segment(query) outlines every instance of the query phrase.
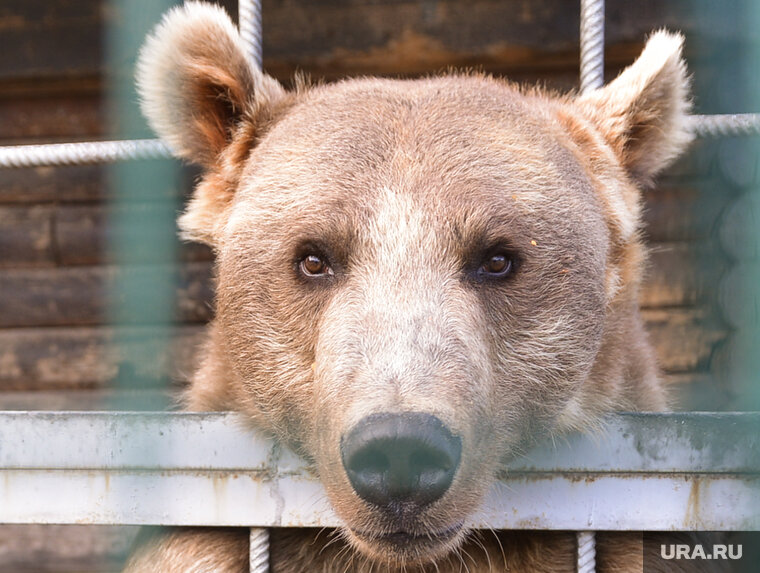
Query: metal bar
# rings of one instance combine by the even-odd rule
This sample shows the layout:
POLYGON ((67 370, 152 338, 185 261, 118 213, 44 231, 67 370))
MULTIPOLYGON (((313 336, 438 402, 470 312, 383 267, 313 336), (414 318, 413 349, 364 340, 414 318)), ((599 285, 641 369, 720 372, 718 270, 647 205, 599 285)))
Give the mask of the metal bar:
MULTIPOLYGON (((272 440, 251 433, 231 414, 60 413, 0 412, 0 522, 248 526, 253 527, 290 526, 332 527, 340 524, 308 464, 272 440)), ((608 530, 760 530, 760 463, 760 414, 633 414, 611 416, 597 436, 572 436, 538 448, 507 466, 470 522, 473 527, 523 529, 608 530)))
POLYGON ((261 0, 239 0, 238 8, 239 14, 239 27, 241 36, 247 48, 249 57, 260 71, 263 67, 262 28, 261 0))
MULTIPOLYGON (((119 141, 84 142, 10 146, 0 146, 0 168, 12 168, 57 165, 73 165, 91 163, 103 163, 130 160, 162 158, 171 158, 171 153, 166 144, 159 140, 123 140, 119 141)), ((689 117, 690 127, 697 137, 707 138, 712 137, 751 136, 760 134, 760 114, 752 113, 743 114, 695 115, 689 117)))
POLYGON ((760 134, 760 114, 754 113, 746 113, 744 114, 693 115, 689 117, 691 128, 697 137, 718 137, 737 136, 756 135, 760 134))
POLYGON ((601 87, 604 82, 604 11, 605 7, 604 0, 581 0, 580 31, 580 87, 583 92, 601 87))
MULTIPOLYGON (((10 146, 0 146, 0 168, 14 168, 57 165, 73 165, 93 163, 104 163, 133 160, 167 158, 171 157, 171 151, 165 143, 159 140, 145 140, 127 140, 10 146)), ((719 137, 760 135, 760 114, 748 114, 694 115, 689 118, 691 128, 697 137, 719 137)))
POLYGON ((0 168, 29 167, 47 165, 71 165, 91 163, 104 163, 127 160, 162 158, 170 157, 171 153, 166 144, 159 140, 131 140, 88 142, 10 146, 0 147, 0 168))
MULTIPOLYGON (((305 462, 267 437, 246 431, 243 417, 232 413, 150 412, 39 412, 9 411, 0 413, 0 469, 152 470, 181 471, 185 470, 267 472, 308 475, 310 469, 305 462)), ((760 473, 760 413, 636 413, 609 415, 596 433, 589 435, 576 434, 556 438, 556 445, 548 443, 511 462, 504 470, 511 473, 582 472, 597 474, 626 473, 704 473, 719 474, 760 473)))
MULTIPOLYGON (((326 498, 322 486, 313 475, 274 475, 234 471, 195 471, 171 472, 151 470, 112 471, 92 470, 0 470, 0 523, 77 524, 109 525, 116 524, 180 526, 288 527, 335 527, 341 524, 326 498)), ((487 494, 480 509, 469 518, 468 525, 474 528, 492 529, 569 530, 728 530, 743 531, 760 530, 760 475, 664 474, 546 474, 512 474, 496 482, 487 494)))
POLYGON ((250 573, 269 573, 269 533, 267 528, 251 528, 249 536, 249 569, 250 573))
POLYGON ((595 533, 590 531, 581 531, 577 533, 577 565, 576 567, 577 573, 595 573, 595 533))

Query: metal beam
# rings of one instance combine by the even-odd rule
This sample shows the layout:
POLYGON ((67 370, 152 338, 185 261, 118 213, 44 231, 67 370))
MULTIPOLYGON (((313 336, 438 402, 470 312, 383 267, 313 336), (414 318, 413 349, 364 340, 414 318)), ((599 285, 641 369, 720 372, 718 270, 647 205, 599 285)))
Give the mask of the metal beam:
MULTIPOLYGON (((114 413, 0 412, 0 523, 60 523, 255 526, 334 526, 339 524, 313 471, 305 462, 269 438, 247 431, 241 418, 225 413, 114 413)), ((547 443, 508 465, 471 522, 476 527, 536 529, 677 530, 747 530, 760 529, 760 414, 623 414, 610 417, 594 436, 572 436, 547 443)))

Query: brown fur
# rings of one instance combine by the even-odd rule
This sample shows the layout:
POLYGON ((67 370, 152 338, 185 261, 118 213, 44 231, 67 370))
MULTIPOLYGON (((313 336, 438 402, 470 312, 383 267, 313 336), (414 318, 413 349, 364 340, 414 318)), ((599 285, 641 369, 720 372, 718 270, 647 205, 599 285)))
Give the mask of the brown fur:
MULTIPOLYGON (((463 521, 477 509, 499 466, 548 434, 593 427, 600 415, 618 409, 663 409, 667 404, 636 305, 644 251, 639 235, 640 190, 689 142, 685 122, 687 85, 678 36, 657 32, 638 61, 606 88, 573 98, 524 91, 504 81, 479 75, 454 75, 410 81, 362 79, 286 92, 274 81, 246 64, 235 28, 221 11, 195 2, 171 12, 142 51, 138 77, 146 115, 158 132, 183 156, 207 169, 180 223, 185 236, 207 242, 217 251, 217 318, 211 326, 203 363, 186 398, 189 409, 237 409, 255 426, 275 434, 312 462, 344 527, 338 533, 274 530, 272 564, 274 571, 470 571, 508 570, 533 572, 573 570, 574 535, 545 532, 460 533, 446 541, 415 542, 403 549, 375 539, 399 529, 420 538, 463 521), (400 522, 377 511, 354 492, 340 463, 340 437, 368 414, 405 411, 433 413, 463 440, 462 463, 447 494, 400 522), (516 268, 505 280, 483 279, 477 270, 493 249, 510 253, 516 268), (299 260, 315 251, 329 259, 334 275, 316 280, 299 273, 299 260)), ((215 571, 238 571, 244 534, 179 530, 141 547, 129 571, 192 571, 200 555, 219 555, 215 571)), ((640 545, 627 533, 601 536, 600 571, 640 571, 640 545)))

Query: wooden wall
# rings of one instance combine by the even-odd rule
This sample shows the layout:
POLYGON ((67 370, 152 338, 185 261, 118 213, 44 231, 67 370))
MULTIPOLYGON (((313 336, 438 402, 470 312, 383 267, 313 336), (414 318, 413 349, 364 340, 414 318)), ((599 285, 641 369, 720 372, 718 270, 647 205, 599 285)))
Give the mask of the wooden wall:
MULTIPOLYGON (((101 165, 0 170, 0 408, 45 408, 154 407, 166 384, 181 385, 192 369, 197 344, 212 310, 211 253, 201 245, 177 245, 181 263, 171 274, 176 298, 172 342, 164 360, 141 359, 162 335, 145 312, 118 329, 109 325, 109 294, 112 285, 130 281, 150 291, 175 263, 150 248, 152 233, 157 241, 174 231, 164 225, 190 190, 194 171, 184 168, 179 186, 169 187, 139 177, 127 199, 108 209, 115 192, 111 171, 101 165), (141 243, 118 265, 108 244, 114 215, 143 220, 141 243), (115 337, 125 342, 125 347, 112 348, 115 337)), ((756 339, 755 279, 758 244, 755 231, 758 141, 752 137, 701 142, 646 195, 646 236, 652 248, 649 278, 640 301, 664 371, 683 409, 744 409, 758 406, 746 397, 756 339)), ((579 13, 575 2, 561 0, 264 0, 264 68, 286 84, 297 69, 328 80, 360 74, 419 75, 456 67, 472 67, 563 90, 577 86, 579 13)), ((0 145, 148 135, 132 104, 122 121, 109 121, 111 85, 129 83, 136 49, 161 12, 157 2, 131 2, 128 8, 101 0, 5 0, 0 6, 0 145), (107 30, 125 30, 117 52, 107 30)), ((702 1, 614 0, 607 7, 607 71, 610 78, 638 54, 648 31, 664 26, 685 31, 699 110, 707 113, 759 110, 750 94, 753 33, 748 17, 751 0, 724 5, 702 1)), ((111 558, 125 551, 124 530, 26 527, 0 528, 0 571, 94 571, 111 567, 111 558)), ((128 167, 143 174, 157 168, 156 162, 144 162, 128 167)), ((224 2, 234 14, 234 1, 224 2)))

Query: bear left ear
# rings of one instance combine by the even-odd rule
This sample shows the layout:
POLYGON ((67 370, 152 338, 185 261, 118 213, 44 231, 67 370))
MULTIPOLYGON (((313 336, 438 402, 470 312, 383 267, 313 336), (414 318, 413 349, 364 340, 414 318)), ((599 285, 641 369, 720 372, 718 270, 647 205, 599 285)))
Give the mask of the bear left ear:
POLYGON ((255 122, 256 115, 284 97, 286 92, 279 83, 254 67, 246 55, 245 46, 235 26, 223 9, 215 5, 199 2, 189 2, 170 10, 146 41, 140 53, 136 75, 142 110, 155 132, 168 143, 174 154, 208 169, 216 165, 222 152, 230 143, 236 130, 244 119, 255 122))
POLYGON ((651 36, 639 58, 608 85, 578 96, 575 102, 593 122, 606 140, 617 153, 623 165, 637 182, 648 186, 656 174, 666 167, 688 146, 693 136, 688 124, 689 100, 689 82, 685 64, 681 56, 683 36, 659 30, 651 36))

